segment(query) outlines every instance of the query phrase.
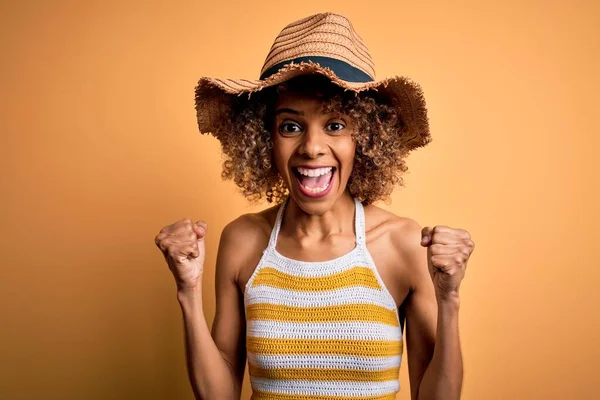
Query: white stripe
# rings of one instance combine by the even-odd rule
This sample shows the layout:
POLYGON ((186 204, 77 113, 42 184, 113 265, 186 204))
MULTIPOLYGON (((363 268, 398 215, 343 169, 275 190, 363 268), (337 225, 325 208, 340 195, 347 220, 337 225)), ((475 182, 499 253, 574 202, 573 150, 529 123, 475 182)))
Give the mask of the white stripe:
POLYGON ((395 380, 378 382, 328 381, 285 380, 273 380, 255 377, 251 377, 252 387, 255 390, 259 390, 279 393, 301 395, 321 395, 356 396, 381 395, 395 392, 399 390, 399 381, 395 380))
POLYGON ((339 339, 362 340, 401 340, 402 336, 400 328, 376 322, 357 321, 347 322, 302 323, 294 323, 282 321, 262 320, 251 320, 247 322, 247 335, 254 337, 274 338, 285 339, 339 339))
POLYGON ((338 259, 327 261, 308 262, 302 261, 292 260, 273 251, 269 251, 268 256, 263 264, 266 267, 273 267, 285 273, 296 276, 307 277, 321 277, 345 271, 355 266, 372 268, 368 263, 368 259, 361 248, 355 248, 350 252, 345 254, 338 259))
POLYGON ((390 310, 396 310, 396 304, 391 302, 390 297, 383 291, 376 289, 360 286, 346 287, 328 291, 321 291, 307 292, 284 289, 263 285, 249 287, 246 292, 247 305, 259 303, 280 304, 297 307, 318 307, 358 303, 382 306, 390 310))
POLYGON ((248 352, 248 362, 256 366, 267 368, 317 368, 340 369, 352 369, 368 371, 382 370, 400 366, 402 359, 401 355, 386 357, 367 357, 351 356, 329 355, 321 355, 317 356, 313 355, 265 355, 248 352))

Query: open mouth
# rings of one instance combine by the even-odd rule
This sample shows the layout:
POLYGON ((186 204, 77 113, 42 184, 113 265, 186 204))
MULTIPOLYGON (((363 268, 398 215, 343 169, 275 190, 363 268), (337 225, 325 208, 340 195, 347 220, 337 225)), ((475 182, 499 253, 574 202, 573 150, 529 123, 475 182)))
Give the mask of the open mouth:
POLYGON ((310 197, 320 197, 325 195, 331 190, 334 175, 336 171, 335 167, 330 166, 328 167, 309 168, 305 167, 293 167, 292 170, 297 180, 300 189, 302 193, 310 197))

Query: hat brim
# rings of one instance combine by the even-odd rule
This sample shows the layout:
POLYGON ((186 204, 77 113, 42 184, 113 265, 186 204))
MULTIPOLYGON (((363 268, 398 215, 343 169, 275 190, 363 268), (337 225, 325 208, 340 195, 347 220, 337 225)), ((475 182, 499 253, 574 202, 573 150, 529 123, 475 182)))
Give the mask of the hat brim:
POLYGON ((230 111, 234 97, 246 94, 250 95, 253 93, 289 80, 297 76, 317 73, 326 76, 335 84, 347 90, 358 92, 366 90, 375 90, 389 100, 391 106, 395 108, 408 128, 403 134, 406 148, 410 150, 427 145, 431 140, 426 105, 422 88, 410 79, 402 76, 394 76, 379 81, 363 82, 351 82, 340 79, 331 69, 310 61, 306 62, 287 64, 274 74, 263 80, 231 79, 222 79, 207 77, 201 77, 195 89, 195 105, 199 130, 201 134, 216 133, 221 119, 230 117, 230 111))

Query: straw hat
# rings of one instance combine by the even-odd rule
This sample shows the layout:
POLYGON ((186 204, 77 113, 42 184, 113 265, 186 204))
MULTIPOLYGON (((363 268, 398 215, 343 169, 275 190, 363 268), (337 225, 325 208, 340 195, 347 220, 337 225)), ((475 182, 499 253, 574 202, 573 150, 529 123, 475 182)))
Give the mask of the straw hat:
POLYGON ((425 101, 421 87, 407 77, 395 76, 380 80, 375 80, 375 66, 366 46, 347 18, 335 13, 328 12, 313 15, 291 23, 282 30, 275 40, 263 66, 258 80, 238 79, 222 79, 207 77, 201 77, 195 89, 195 102, 200 133, 214 133, 218 127, 218 121, 228 117, 233 100, 237 96, 253 93, 288 80, 299 75, 317 73, 326 76, 334 83, 345 89, 357 92, 365 90, 375 90, 389 100, 390 104, 396 109, 407 126, 405 145, 409 150, 426 145, 431 141, 425 101))

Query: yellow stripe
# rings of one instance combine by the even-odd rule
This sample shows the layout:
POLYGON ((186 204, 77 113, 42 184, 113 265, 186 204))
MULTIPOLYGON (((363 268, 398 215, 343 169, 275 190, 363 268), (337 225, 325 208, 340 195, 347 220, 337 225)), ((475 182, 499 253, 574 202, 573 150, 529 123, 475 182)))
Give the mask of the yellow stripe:
POLYGON ((363 286, 381 290, 381 287, 372 270, 366 267, 354 267, 345 271, 331 275, 315 277, 301 277, 288 274, 271 267, 263 267, 257 274, 251 286, 264 285, 284 289, 299 291, 328 291, 353 286, 363 286))
POLYGON ((270 379, 283 380, 309 380, 314 381, 318 380, 333 381, 388 381, 398 379, 400 366, 377 371, 369 370, 343 369, 311 368, 297 368, 265 369, 249 364, 249 372, 251 376, 270 379))
POLYGON ((388 341, 378 340, 357 340, 335 339, 275 339, 249 336, 246 340, 247 350, 252 353, 266 355, 277 355, 302 354, 306 355, 315 354, 344 355, 348 355, 368 357, 388 357, 401 355, 403 350, 403 340, 397 340, 388 341))
POLYGON ((258 303, 247 306, 246 311, 247 320, 269 320, 291 322, 328 322, 351 321, 361 321, 378 322, 393 326, 399 326, 398 320, 395 311, 387 309, 381 306, 369 304, 345 304, 332 306, 314 307, 297 307, 282 305, 263 303, 258 303))
POLYGON ((395 400, 396 396, 395 395, 396 392, 387 394, 370 396, 337 396, 305 394, 287 394, 268 392, 260 390, 253 390, 251 400, 395 400))

